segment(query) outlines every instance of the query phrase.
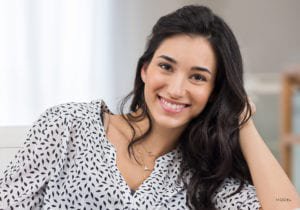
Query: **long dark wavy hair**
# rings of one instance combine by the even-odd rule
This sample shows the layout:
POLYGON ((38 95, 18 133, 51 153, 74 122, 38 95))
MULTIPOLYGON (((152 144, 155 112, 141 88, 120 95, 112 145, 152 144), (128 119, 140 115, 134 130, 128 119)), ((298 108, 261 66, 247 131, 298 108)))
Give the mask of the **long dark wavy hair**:
POLYGON ((237 41, 229 26, 220 17, 216 15, 207 7, 195 5, 190 5, 179 9, 174 12, 160 18, 154 26, 148 40, 145 52, 140 58, 137 65, 134 87, 133 91, 123 99, 120 105, 120 112, 131 128, 133 133, 132 140, 128 147, 128 151, 131 156, 133 152, 132 147, 136 142, 141 141, 152 131, 152 125, 151 120, 144 97, 144 84, 141 78, 141 70, 143 65, 150 63, 155 52, 162 42, 171 36, 183 34, 192 35, 198 35, 206 38, 213 48, 217 62, 217 71, 214 89, 206 106, 202 112, 196 117, 190 121, 188 125, 179 138, 179 143, 181 147, 183 156, 180 172, 180 176, 187 190, 187 205, 192 209, 215 209, 212 201, 214 193, 225 178, 230 177, 240 180, 240 186, 234 194, 240 191, 246 181, 252 183, 250 173, 245 160, 242 154, 239 142, 239 128, 248 120, 250 113, 250 108, 246 93, 243 86, 243 68, 241 55, 237 41), (132 123, 143 120, 146 117, 150 121, 148 130, 141 136, 137 136, 132 123), (126 104, 132 98, 129 114, 124 114, 124 108, 126 104), (135 116, 130 113, 142 110, 138 116, 135 116), (244 110, 249 114, 245 114, 242 120, 240 117, 244 110), (185 179, 189 173, 189 180, 185 179))

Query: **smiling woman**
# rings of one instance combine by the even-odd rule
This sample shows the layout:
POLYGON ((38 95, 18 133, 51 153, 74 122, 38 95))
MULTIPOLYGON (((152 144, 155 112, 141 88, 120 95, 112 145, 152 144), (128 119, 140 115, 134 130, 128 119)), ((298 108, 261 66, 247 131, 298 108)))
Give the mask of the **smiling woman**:
POLYGON ((202 210, 227 209, 291 209, 299 206, 299 198, 293 186, 259 135, 251 118, 256 107, 249 102, 243 86, 243 71, 242 60, 237 41, 227 24, 207 7, 191 5, 181 8, 174 12, 160 18, 154 26, 145 51, 138 61, 133 91, 124 99, 120 107, 120 114, 112 114, 102 100, 97 100, 90 103, 70 103, 56 106, 46 110, 31 128, 27 137, 24 147, 8 167, 0 181, 0 209, 20 208, 25 209, 197 209, 202 210), (124 105, 132 97, 129 113, 124 113, 124 105))

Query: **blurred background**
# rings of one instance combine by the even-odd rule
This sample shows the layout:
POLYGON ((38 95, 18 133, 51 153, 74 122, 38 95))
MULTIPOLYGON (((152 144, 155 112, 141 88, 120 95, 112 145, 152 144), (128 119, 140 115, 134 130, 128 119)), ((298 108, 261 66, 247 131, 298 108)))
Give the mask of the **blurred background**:
MULTIPOLYGON (((152 27, 159 17, 185 5, 197 3, 208 6, 228 23, 234 32, 240 45, 245 67, 245 85, 248 93, 257 105, 257 112, 255 118, 256 124, 261 134, 277 159, 281 161, 281 152, 280 148, 282 124, 282 107, 285 102, 281 100, 282 92, 282 74, 287 68, 299 69, 300 59, 300 1, 296 0, 283 1, 279 0, 269 0, 265 1, 255 0, 250 1, 228 0, 224 1, 210 0, 205 1, 197 0, 153 0, 149 1, 131 0, 0 0, 0 172, 13 156, 23 140, 28 127, 48 107, 62 103, 73 101, 80 102, 103 98, 110 107, 112 111, 116 111, 119 100, 132 90, 136 64, 139 57, 143 52, 146 39, 150 32, 152 27), (9 141, 11 136, 19 140, 15 141, 9 141)), ((291 157, 289 161, 291 166, 290 176, 300 193, 300 164, 300 144, 294 143, 291 148, 291 157)), ((291 97, 291 132, 300 134, 300 94, 296 89, 291 97)))

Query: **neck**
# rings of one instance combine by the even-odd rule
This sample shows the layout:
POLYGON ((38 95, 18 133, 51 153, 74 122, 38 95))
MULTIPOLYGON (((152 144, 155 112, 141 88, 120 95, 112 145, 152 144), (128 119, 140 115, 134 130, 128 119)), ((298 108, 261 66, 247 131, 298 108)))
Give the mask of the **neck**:
MULTIPOLYGON (((152 123, 152 129, 151 133, 147 136, 146 136, 144 140, 140 142, 147 151, 150 151, 157 157, 161 156, 175 149, 178 144, 179 139, 178 139, 182 132, 183 132, 184 128, 174 129, 176 128, 165 128, 158 125, 154 123, 152 123)), ((149 122, 148 119, 145 119, 137 124, 140 129, 141 133, 145 133, 149 126, 149 122)))

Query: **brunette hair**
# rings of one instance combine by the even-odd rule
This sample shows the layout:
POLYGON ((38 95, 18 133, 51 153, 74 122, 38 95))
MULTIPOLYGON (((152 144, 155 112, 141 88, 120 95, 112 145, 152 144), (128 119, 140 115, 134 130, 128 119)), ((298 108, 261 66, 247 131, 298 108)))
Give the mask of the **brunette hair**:
POLYGON ((148 40, 145 52, 140 58, 137 65, 134 87, 133 91, 123 99, 120 108, 121 113, 131 127, 133 132, 132 140, 128 147, 129 154, 132 154, 132 145, 141 140, 151 132, 152 126, 144 96, 144 84, 141 78, 141 70, 143 65, 150 63, 155 52, 162 42, 169 37, 182 34, 191 35, 198 35, 206 38, 213 48, 217 62, 216 81, 215 79, 214 89, 206 106, 202 112, 190 122, 179 138, 179 143, 182 149, 183 159, 181 166, 180 177, 183 181, 187 190, 187 204, 190 208, 203 209, 215 209, 212 201, 214 193, 226 177, 232 177, 240 180, 240 186, 233 194, 239 192, 246 181, 252 183, 248 167, 242 154, 239 142, 239 127, 248 120, 249 114, 242 119, 240 117, 246 107, 247 113, 250 112, 247 96, 243 86, 243 69, 242 58, 236 38, 227 24, 220 17, 216 15, 207 7, 195 5, 190 5, 179 9, 174 12, 160 18, 154 26, 148 40), (143 120, 146 116, 150 121, 149 129, 141 136, 137 136, 131 122, 143 120), (131 98, 130 111, 135 113, 138 109, 143 110, 139 116, 134 116, 130 113, 125 115, 124 110, 125 105, 131 98), (187 179, 187 174, 191 174, 188 180, 187 179))

